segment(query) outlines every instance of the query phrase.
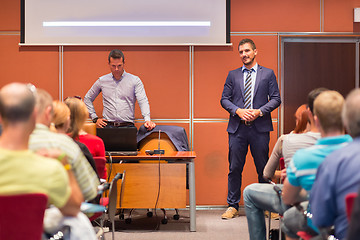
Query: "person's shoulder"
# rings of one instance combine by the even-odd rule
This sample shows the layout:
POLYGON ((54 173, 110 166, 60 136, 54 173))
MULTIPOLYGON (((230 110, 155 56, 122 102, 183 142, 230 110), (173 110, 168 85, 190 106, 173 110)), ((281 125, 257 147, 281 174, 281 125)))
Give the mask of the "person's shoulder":
POLYGON ((258 70, 264 71, 268 72, 266 71, 270 72, 273 72, 273 70, 271 69, 258 64, 258 70))
POLYGON ((112 77, 112 73, 108 73, 108 74, 103 75, 98 78, 98 81, 102 82, 103 81, 108 81, 114 79, 112 77))
POLYGON ((331 163, 331 162, 335 163, 339 163, 348 160, 357 159, 357 158, 360 154, 360 141, 347 141, 349 142, 345 142, 341 145, 344 145, 338 149, 335 150, 327 156, 326 161, 327 163, 331 163))
POLYGON ((95 135, 89 134, 84 134, 79 136, 80 141, 84 141, 89 140, 103 142, 103 140, 99 137, 95 135))

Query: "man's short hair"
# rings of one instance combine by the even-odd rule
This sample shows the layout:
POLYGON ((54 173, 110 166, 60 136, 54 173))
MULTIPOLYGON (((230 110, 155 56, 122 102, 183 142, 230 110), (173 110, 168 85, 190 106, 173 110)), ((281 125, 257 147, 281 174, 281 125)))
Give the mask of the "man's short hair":
POLYGON ((52 109, 53 112, 53 99, 49 93, 46 90, 42 89, 37 89, 36 100, 36 105, 38 113, 39 116, 43 114, 46 108, 50 106, 52 109))
POLYGON ((0 115, 3 120, 10 123, 22 122, 26 122, 30 117, 34 110, 35 103, 35 99, 34 92, 35 87, 32 89, 31 87, 21 83, 12 83, 3 87, 0 92, 0 115), (12 91, 11 88, 16 88, 15 91, 12 91))
POLYGON ((240 46, 245 44, 248 43, 249 43, 254 51, 256 48, 256 46, 254 42, 252 41, 254 40, 248 39, 242 39, 239 43, 238 48, 238 50, 240 46))
POLYGON ((346 98, 342 114, 342 118, 344 123, 344 125, 349 134, 354 138, 360 136, 360 105, 359 107, 360 99, 360 89, 355 89, 350 92, 346 98))
POLYGON ((329 89, 325 88, 324 89, 323 87, 314 89, 308 94, 307 99, 308 102, 308 106, 312 114, 314 115, 314 102, 317 96, 321 93, 328 90, 329 89))
POLYGON ((316 98, 314 102, 314 113, 318 118, 322 128, 325 133, 327 133, 333 130, 338 131, 343 131, 343 123, 341 117, 342 110, 344 105, 344 98, 339 92, 335 91, 325 91, 320 94, 316 98))
POLYGON ((113 50, 109 53, 108 60, 109 64, 110 62, 110 58, 119 59, 123 58, 122 59, 123 63, 125 59, 123 52, 121 50, 115 49, 113 50))

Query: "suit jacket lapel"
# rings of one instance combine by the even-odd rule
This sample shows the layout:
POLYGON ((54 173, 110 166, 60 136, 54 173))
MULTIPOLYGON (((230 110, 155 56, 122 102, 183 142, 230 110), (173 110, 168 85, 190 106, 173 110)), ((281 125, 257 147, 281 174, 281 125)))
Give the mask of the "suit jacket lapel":
POLYGON ((256 75, 255 88, 254 86, 253 100, 255 96, 260 82, 262 79, 261 74, 262 76, 262 68, 259 64, 258 67, 258 71, 256 75))
POLYGON ((241 91, 240 91, 242 95, 243 100, 244 98, 244 82, 242 68, 239 68, 238 75, 239 73, 239 78, 238 76, 239 81, 236 82, 240 85, 240 87, 239 85, 241 91))

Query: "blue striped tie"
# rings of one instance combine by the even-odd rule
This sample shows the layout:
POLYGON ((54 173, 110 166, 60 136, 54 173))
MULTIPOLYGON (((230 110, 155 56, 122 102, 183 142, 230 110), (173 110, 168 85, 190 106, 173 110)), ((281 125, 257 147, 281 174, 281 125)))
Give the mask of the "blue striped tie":
POLYGON ((251 73, 253 69, 247 70, 248 72, 247 77, 246 75, 245 86, 245 92, 244 107, 245 109, 249 109, 251 106, 251 101, 252 97, 251 94, 252 84, 252 80, 251 73))

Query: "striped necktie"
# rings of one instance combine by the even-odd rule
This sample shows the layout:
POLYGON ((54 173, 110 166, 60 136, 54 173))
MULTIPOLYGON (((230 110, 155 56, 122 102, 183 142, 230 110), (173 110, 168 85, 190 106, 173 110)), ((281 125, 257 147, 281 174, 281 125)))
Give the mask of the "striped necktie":
POLYGON ((252 81, 251 72, 254 70, 252 69, 248 70, 245 71, 248 71, 245 82, 244 94, 245 98, 244 103, 244 107, 245 109, 249 109, 251 107, 251 103, 252 95, 251 97, 252 81))

